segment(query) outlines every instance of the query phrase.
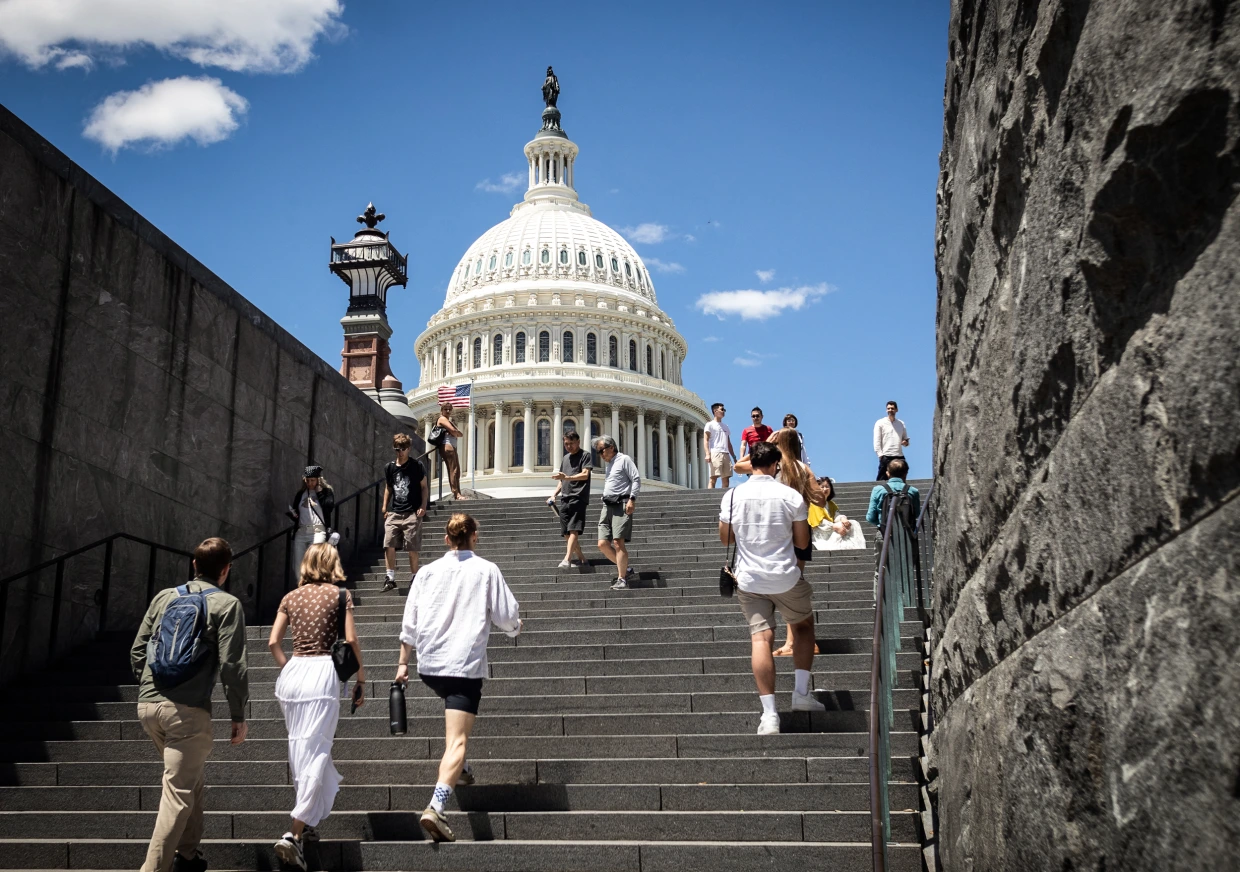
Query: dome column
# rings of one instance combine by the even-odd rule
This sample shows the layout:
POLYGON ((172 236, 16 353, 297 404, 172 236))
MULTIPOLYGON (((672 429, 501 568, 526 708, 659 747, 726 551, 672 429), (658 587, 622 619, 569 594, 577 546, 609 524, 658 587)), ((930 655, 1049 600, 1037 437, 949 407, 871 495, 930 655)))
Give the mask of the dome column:
POLYGON ((676 472, 677 484, 683 487, 688 487, 685 445, 685 424, 683 418, 677 421, 676 436, 676 472))
POLYGON ((477 447, 476 420, 474 407, 471 401, 468 411, 466 434, 466 463, 465 474, 472 477, 475 472, 477 447))
POLYGON ((533 413, 533 399, 524 399, 524 414, 523 465, 522 472, 526 474, 532 474, 534 470, 534 457, 535 437, 533 431, 534 422, 533 413))
POLYGON ((590 400, 582 400, 583 413, 582 417, 583 423, 583 438, 588 442, 592 440, 591 415, 591 410, 592 404, 590 400))
POLYGON ((498 475, 507 471, 505 448, 505 437, 504 406, 503 402, 495 402, 495 425, 496 429, 493 465, 493 474, 498 475))
POLYGON ((651 478, 647 461, 648 441, 645 422, 645 408, 638 406, 637 413, 636 431, 634 435, 634 440, 636 447, 636 455, 639 472, 644 478, 651 478))
POLYGON ((559 471, 563 458, 563 424, 562 411, 563 401, 556 398, 553 402, 552 460, 553 471, 559 471))
POLYGON ((700 444, 699 431, 697 426, 690 427, 689 438, 689 443, 692 461, 690 469, 690 481, 689 488, 701 488, 699 455, 700 444))
POLYGON ((667 416, 666 412, 661 412, 659 420, 659 434, 660 480, 666 483, 670 483, 671 474, 667 446, 667 416))
POLYGON ((618 404, 613 402, 611 409, 611 427, 610 434, 615 440, 620 440, 620 408, 618 404))

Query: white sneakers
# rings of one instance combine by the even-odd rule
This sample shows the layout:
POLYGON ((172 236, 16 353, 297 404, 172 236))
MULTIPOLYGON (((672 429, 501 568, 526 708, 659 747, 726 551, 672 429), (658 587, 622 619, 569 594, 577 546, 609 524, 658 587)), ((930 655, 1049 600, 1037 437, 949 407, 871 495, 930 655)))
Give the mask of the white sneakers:
POLYGON ((302 843, 300 839, 295 838, 291 832, 286 832, 282 838, 274 844, 274 851, 283 863, 296 867, 304 872, 307 868, 302 843))
POLYGON ((757 731, 757 735, 771 735, 780 733, 780 719, 778 713, 763 713, 757 731))
POLYGON ((792 697, 791 711, 822 712, 826 711, 826 706, 814 697, 812 690, 807 694, 801 695, 794 690, 792 697))

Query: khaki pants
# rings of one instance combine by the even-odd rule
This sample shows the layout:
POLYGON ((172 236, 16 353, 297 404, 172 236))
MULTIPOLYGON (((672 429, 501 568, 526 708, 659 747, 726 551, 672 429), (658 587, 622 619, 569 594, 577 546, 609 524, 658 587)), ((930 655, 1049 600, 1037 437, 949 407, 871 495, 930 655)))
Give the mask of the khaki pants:
POLYGON ((149 848, 142 872, 168 872, 172 867, 175 851, 187 859, 193 857, 201 842, 203 830, 204 767, 212 748, 211 712, 203 709, 167 702, 138 704, 138 716, 142 726, 153 741, 163 758, 164 768, 160 806, 149 848))

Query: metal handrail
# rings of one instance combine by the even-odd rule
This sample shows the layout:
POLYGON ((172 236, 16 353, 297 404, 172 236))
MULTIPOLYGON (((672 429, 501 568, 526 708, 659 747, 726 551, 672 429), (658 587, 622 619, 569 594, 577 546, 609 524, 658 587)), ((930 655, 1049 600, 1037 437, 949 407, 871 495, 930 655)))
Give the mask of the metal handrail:
POLYGON ((884 528, 877 575, 870 683, 869 761, 872 861, 874 872, 886 872, 886 849, 890 831, 890 812, 888 790, 890 775, 890 731, 893 719, 892 686, 904 607, 913 605, 914 598, 920 607, 924 602, 922 573, 916 544, 934 489, 933 481, 923 501, 914 528, 911 532, 889 519, 884 528), (902 554, 900 569, 905 573, 899 585, 889 585, 889 563, 893 549, 902 554), (907 577, 911 561, 914 579, 907 577))
MULTIPOLYGON (((146 604, 154 598, 158 555, 160 551, 188 559, 186 578, 193 578, 192 552, 123 532, 117 532, 0 579, 0 634, 5 626, 9 588, 13 583, 45 570, 54 568, 56 573, 52 596, 48 650, 50 658, 55 656, 63 598, 65 567, 68 560, 103 546, 104 551, 101 585, 95 596, 99 611, 98 631, 106 630, 115 542, 119 540, 134 542, 150 549, 147 563, 146 604)), ((234 564, 241 558, 256 552, 257 565, 255 575, 254 611, 257 619, 262 617, 262 596, 266 546, 280 539, 285 538, 284 576, 287 587, 290 569, 293 535, 298 525, 293 523, 232 555, 234 564)), ((339 520, 341 508, 350 502, 354 503, 352 550, 354 558, 360 546, 361 496, 373 489, 375 496, 375 510, 373 515, 372 538, 376 537, 381 529, 381 503, 385 479, 380 479, 360 488, 336 502, 334 510, 339 520)), ((433 446, 415 459, 422 461, 438 449, 433 446)), ((440 496, 442 499, 442 472, 441 468, 440 496)))

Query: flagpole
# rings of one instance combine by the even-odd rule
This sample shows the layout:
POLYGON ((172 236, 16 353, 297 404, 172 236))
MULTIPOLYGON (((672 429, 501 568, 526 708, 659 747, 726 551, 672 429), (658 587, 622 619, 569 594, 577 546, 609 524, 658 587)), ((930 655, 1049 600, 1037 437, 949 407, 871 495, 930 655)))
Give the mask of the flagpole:
POLYGON ((476 472, 478 459, 478 455, 476 442, 479 428, 476 418, 473 413, 473 389, 475 376, 470 375, 470 389, 469 402, 470 420, 474 421, 472 431, 469 435, 470 442, 469 449, 471 452, 470 462, 471 474, 471 489, 476 493, 476 472))

